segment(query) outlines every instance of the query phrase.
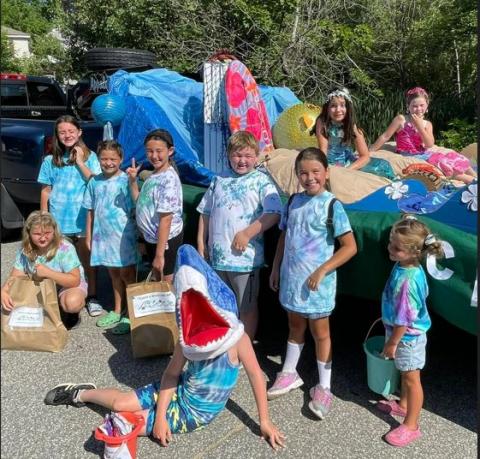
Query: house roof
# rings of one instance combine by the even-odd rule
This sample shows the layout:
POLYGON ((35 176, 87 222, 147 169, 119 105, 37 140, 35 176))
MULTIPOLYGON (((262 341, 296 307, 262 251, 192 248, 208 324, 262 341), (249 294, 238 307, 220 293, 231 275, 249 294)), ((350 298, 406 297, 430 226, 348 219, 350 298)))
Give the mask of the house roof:
POLYGON ((7 36, 12 38, 16 37, 21 38, 30 38, 30 34, 16 30, 12 28, 4 26, 1 26, 2 30, 7 36))

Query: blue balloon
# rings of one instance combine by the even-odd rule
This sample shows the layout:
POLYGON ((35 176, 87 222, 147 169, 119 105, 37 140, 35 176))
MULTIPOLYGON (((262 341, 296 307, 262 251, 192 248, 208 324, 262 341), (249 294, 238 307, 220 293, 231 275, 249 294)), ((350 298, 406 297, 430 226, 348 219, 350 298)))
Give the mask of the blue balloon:
POLYGON ((98 123, 105 124, 109 121, 114 127, 120 124, 124 117, 126 112, 126 107, 123 99, 118 96, 108 94, 104 94, 97 97, 93 102, 91 108, 91 112, 93 117, 98 123))

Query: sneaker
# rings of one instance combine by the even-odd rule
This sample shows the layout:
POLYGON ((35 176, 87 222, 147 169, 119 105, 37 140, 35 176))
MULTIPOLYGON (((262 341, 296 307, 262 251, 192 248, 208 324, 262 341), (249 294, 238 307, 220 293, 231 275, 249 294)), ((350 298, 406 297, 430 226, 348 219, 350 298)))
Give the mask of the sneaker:
POLYGON ((327 415, 331 408, 331 405, 333 400, 333 396, 329 389, 323 389, 321 386, 317 385, 310 389, 310 394, 311 400, 308 405, 310 409, 318 418, 323 419, 327 415))
POLYGON ((402 447, 406 446, 415 440, 421 437, 421 433, 419 428, 413 431, 409 429, 403 424, 394 429, 389 432, 385 437, 386 442, 393 446, 402 447))
POLYGON ((89 383, 84 383, 80 384, 61 384, 57 386, 48 392, 45 397, 44 404, 57 406, 60 405, 71 405, 76 407, 80 407, 86 404, 75 400, 80 390, 85 390, 96 389, 96 385, 89 383))
POLYGON ((113 311, 109 311, 108 313, 97 320, 96 325, 101 328, 108 328, 113 326, 117 324, 121 319, 121 315, 113 311))
POLYGON ((86 300, 86 306, 88 313, 91 317, 95 317, 101 315, 104 311, 103 307, 101 305, 95 297, 91 297, 86 300))
POLYGON ((272 400, 291 391, 292 390, 302 386, 303 385, 303 381, 299 376, 297 372, 289 373, 291 372, 278 372, 275 381, 271 388, 267 392, 267 396, 268 400, 272 400))
POLYGON ((398 416, 405 417, 407 413, 405 409, 401 408, 397 401, 393 400, 380 400, 376 405, 377 409, 383 412, 384 413, 389 414, 394 416, 398 416))

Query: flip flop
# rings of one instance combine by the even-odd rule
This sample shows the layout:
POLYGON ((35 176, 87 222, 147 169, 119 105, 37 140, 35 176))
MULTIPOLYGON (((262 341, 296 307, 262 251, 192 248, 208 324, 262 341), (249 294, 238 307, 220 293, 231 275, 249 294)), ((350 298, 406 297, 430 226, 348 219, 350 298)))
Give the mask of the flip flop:
POLYGON ((111 311, 97 320, 96 324, 98 327, 105 328, 110 327, 120 322, 121 318, 121 315, 114 312, 115 311, 111 311))
POLYGON ((127 317, 123 317, 117 324, 117 325, 110 330, 112 334, 117 335, 122 335, 130 333, 130 321, 127 317))

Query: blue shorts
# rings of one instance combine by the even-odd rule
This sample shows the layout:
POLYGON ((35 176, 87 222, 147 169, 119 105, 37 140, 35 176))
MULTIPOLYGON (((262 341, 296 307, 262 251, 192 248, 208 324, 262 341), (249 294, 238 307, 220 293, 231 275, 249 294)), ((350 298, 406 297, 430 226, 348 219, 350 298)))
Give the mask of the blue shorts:
POLYGON ((147 420, 146 425, 146 435, 148 436, 152 433, 153 427, 155 421, 156 409, 157 401, 160 388, 160 382, 156 382, 154 383, 148 384, 135 390, 138 400, 142 410, 148 410, 147 420))
POLYGON ((424 368, 426 357, 426 345, 427 341, 426 332, 419 335, 408 341, 400 341, 397 347, 394 360, 397 369, 402 372, 420 370, 424 368))

